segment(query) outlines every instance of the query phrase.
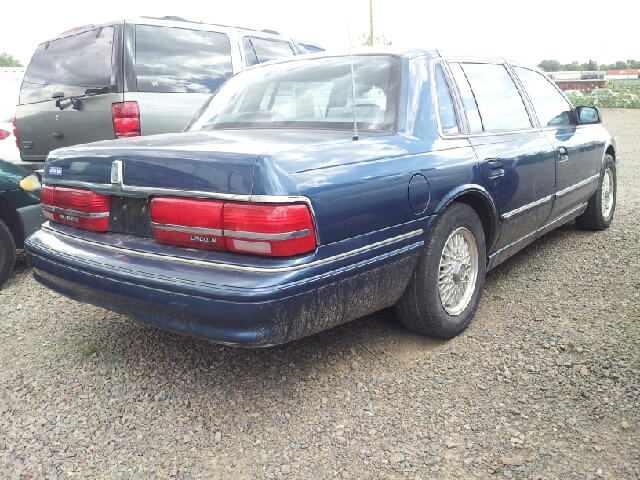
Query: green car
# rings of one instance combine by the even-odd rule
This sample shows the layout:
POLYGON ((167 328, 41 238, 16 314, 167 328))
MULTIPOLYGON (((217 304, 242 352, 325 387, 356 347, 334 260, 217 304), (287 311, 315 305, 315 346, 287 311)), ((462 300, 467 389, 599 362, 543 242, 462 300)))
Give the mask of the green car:
POLYGON ((22 249, 26 238, 39 229, 45 220, 40 203, 40 183, 38 177, 19 166, 5 161, 0 160, 0 288, 9 276, 14 266, 16 255, 16 248, 22 249))

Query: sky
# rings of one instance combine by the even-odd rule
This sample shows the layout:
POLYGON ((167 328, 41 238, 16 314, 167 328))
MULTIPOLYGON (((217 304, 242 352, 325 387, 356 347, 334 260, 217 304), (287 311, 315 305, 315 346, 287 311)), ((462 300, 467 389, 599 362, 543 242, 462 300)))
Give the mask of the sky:
MULTIPOLYGON (((582 63, 592 58, 602 63, 611 63, 617 60, 640 59, 640 44, 637 27, 621 26, 617 28, 601 18, 610 7, 600 1, 588 0, 579 3, 559 0, 483 0, 429 1, 419 0, 373 0, 374 20, 374 36, 383 34, 396 45, 403 47, 437 48, 500 55, 536 66, 542 59, 556 59, 566 64, 576 60, 582 63)), ((19 59, 26 66, 36 46, 70 28, 87 24, 96 24, 128 17, 176 15, 190 20, 280 31, 284 35, 316 42, 328 49, 348 50, 350 25, 353 46, 359 45, 358 36, 369 31, 369 0, 324 0, 311 2, 302 0, 249 0, 180 2, 161 0, 111 0, 107 2, 64 0, 48 1, 32 0, 26 5, 18 1, 4 2, 0 14, 0 52, 6 52, 19 59)))

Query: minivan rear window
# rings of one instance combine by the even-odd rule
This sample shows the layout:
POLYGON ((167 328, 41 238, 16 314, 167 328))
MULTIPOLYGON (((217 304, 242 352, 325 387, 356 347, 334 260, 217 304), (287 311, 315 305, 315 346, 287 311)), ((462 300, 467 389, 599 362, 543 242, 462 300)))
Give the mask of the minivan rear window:
POLYGON ((112 80, 112 48, 114 32, 114 27, 103 27, 47 42, 38 46, 26 70, 20 93, 20 103, 24 104, 52 100, 52 94, 56 92, 63 92, 65 96, 84 94, 87 88, 110 87, 112 80))
POLYGON ((137 87, 138 92, 179 93, 212 93, 232 75, 231 48, 228 36, 222 33, 158 26, 136 25, 136 65, 137 87))

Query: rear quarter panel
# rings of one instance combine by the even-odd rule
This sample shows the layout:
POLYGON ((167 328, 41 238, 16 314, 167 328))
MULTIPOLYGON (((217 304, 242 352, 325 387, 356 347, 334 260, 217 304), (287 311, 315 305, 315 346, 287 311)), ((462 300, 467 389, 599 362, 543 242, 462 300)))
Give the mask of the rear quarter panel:
POLYGON ((258 159, 254 180, 253 195, 302 195, 310 198, 316 215, 321 243, 325 244, 357 236, 432 215, 446 205, 446 200, 458 186, 481 181, 474 152, 466 140, 437 141, 428 146, 424 142, 402 135, 388 135, 375 138, 362 138, 358 141, 331 145, 323 145, 263 156, 258 159), (414 212, 409 203, 409 182, 416 173, 425 176, 430 188, 420 193, 425 210, 418 213, 414 212))

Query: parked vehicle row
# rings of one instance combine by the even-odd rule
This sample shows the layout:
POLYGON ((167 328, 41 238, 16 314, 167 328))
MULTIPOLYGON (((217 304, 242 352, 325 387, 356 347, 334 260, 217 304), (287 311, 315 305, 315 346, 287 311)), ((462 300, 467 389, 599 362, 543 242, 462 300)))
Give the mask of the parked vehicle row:
POLYGON ((246 69, 230 78, 201 108, 184 133, 127 138, 58 149, 49 154, 43 174, 42 205, 48 222, 24 244, 37 281, 69 297, 109 309, 166 329, 222 343, 243 346, 266 346, 291 341, 394 304, 400 320, 413 332, 449 339, 467 328, 479 304, 487 271, 550 230, 575 218, 580 227, 599 231, 610 226, 615 210, 617 157, 615 139, 602 127, 599 111, 592 107, 574 107, 542 72, 498 57, 464 57, 431 50, 370 50, 350 56, 324 54, 286 59, 246 69))

